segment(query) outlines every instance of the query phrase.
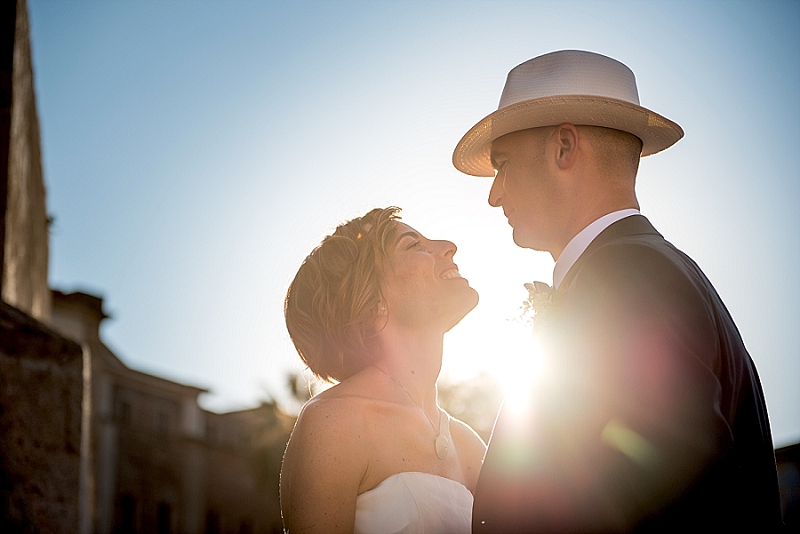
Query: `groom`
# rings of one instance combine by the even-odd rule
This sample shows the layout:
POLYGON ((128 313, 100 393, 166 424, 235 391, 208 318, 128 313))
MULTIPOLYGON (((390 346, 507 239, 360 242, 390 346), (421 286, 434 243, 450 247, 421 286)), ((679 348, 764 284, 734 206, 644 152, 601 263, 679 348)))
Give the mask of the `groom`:
POLYGON ((670 147, 684 135, 679 125, 639 105, 634 75, 624 64, 596 53, 563 50, 531 59, 510 71, 497 111, 477 123, 458 143, 452 161, 464 174, 494 177, 488 203, 504 210, 517 246, 550 252, 555 260, 554 293, 537 326, 547 360, 547 376, 533 387, 528 407, 503 406, 495 426, 474 497, 473 533, 561 532, 769 532, 781 528, 781 514, 771 433, 764 398, 756 369, 724 304, 697 264, 663 238, 640 213, 634 187, 639 159, 670 147))

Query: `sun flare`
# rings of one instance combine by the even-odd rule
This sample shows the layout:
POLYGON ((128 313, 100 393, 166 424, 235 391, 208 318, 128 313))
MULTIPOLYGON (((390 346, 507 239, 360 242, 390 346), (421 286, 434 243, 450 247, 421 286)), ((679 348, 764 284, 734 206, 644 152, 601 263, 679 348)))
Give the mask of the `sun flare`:
POLYGON ((517 412, 525 411, 538 386, 546 374, 546 361, 540 347, 538 340, 532 333, 527 339, 521 340, 514 351, 510 353, 504 367, 496 366, 494 371, 503 388, 505 395, 504 405, 510 410, 517 412))
POLYGON ((478 326, 469 324, 461 325, 456 338, 446 341, 445 359, 443 367, 443 374, 452 380, 464 380, 485 373, 502 386, 505 406, 513 410, 523 410, 547 374, 547 363, 537 338, 528 325, 514 319, 490 320, 479 316, 474 319, 478 326))

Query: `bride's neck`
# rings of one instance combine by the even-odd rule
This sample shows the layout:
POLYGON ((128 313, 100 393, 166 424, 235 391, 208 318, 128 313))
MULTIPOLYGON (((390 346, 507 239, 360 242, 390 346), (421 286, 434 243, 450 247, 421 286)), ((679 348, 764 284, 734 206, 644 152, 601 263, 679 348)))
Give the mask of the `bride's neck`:
POLYGON ((428 406, 436 403, 436 383, 441 369, 443 345, 443 335, 393 335, 389 332, 382 335, 379 343, 380 349, 380 359, 376 362, 375 366, 403 386, 418 404, 428 406))

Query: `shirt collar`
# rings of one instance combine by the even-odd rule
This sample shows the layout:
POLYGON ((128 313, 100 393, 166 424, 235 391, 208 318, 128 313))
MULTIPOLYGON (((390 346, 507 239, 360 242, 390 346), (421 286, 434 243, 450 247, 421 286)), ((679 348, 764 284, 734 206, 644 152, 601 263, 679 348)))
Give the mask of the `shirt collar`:
POLYGON ((558 288, 566 276, 570 269, 593 240, 604 230, 612 224, 624 218, 641 213, 636 209, 625 209, 610 213, 599 218, 590 224, 573 237, 563 250, 555 264, 553 275, 553 280, 554 288, 558 288))

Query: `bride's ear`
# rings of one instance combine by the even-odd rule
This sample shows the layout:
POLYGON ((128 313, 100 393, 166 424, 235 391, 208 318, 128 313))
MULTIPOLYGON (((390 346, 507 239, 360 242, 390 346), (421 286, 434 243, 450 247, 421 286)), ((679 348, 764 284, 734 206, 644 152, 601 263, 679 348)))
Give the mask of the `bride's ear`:
POLYGON ((388 324, 388 312, 387 305, 385 301, 381 301, 377 308, 377 312, 374 318, 374 325, 376 334, 380 333, 388 324))

